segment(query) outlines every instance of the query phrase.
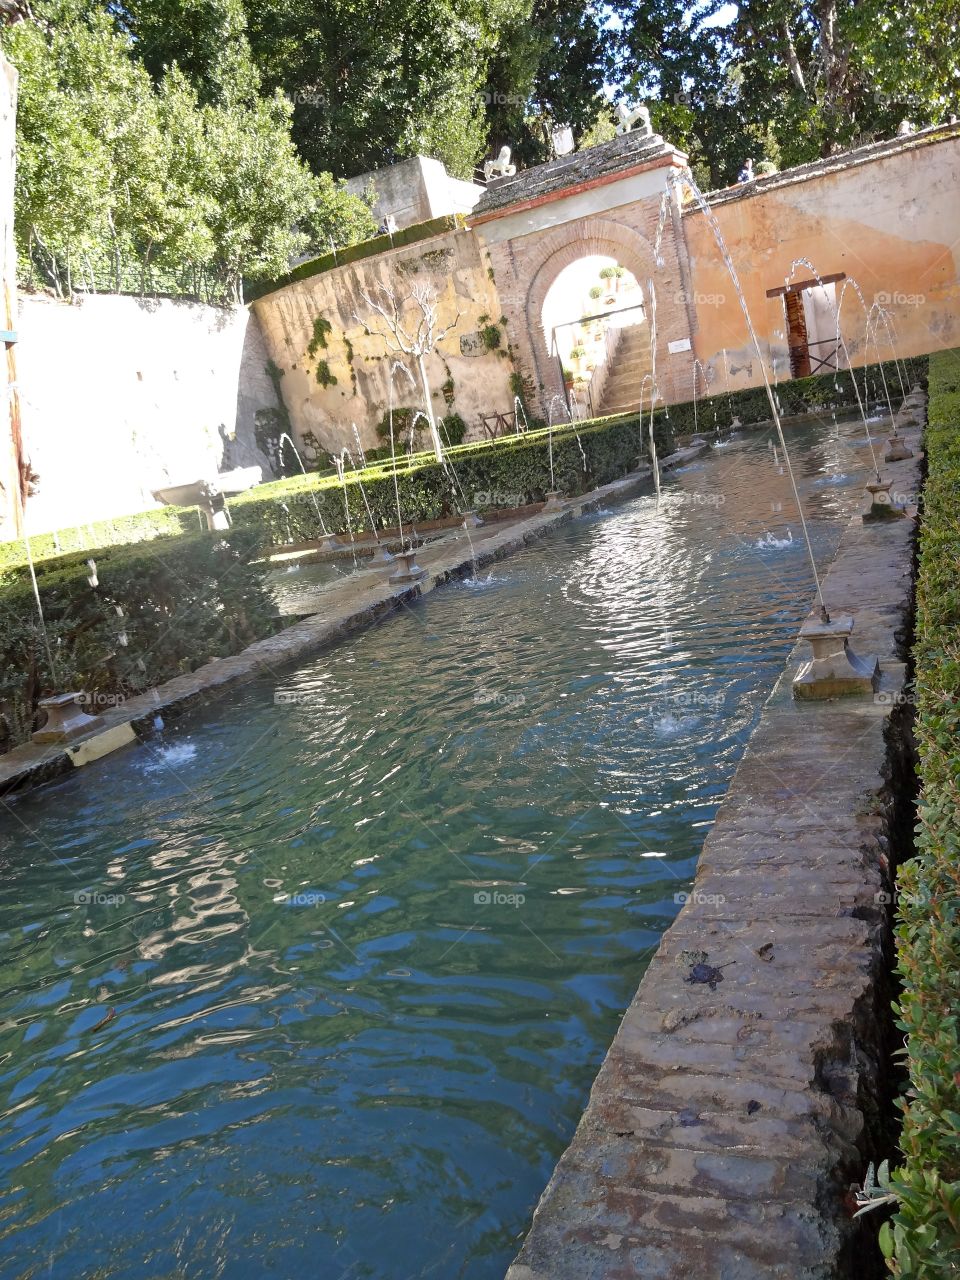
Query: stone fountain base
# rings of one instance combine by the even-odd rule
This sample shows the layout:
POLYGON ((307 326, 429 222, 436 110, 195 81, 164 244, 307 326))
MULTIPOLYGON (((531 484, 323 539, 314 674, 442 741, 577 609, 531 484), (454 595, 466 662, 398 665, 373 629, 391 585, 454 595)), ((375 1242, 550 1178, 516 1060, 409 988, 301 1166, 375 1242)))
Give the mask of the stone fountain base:
POLYGON ((70 692, 39 700, 39 707, 47 712, 47 721, 43 727, 33 732, 31 736, 33 741, 39 744, 69 742, 101 727, 104 722, 99 715, 92 716, 83 711, 79 704, 83 695, 78 692, 70 692))
POLYGON ((426 576, 426 571, 416 563, 416 551, 412 548, 400 552, 396 558, 400 563, 393 573, 388 578, 389 583, 398 585, 420 581, 426 576))
POLYGON ((914 456, 912 451, 901 436, 895 430, 894 434, 888 438, 886 451, 884 455, 885 462, 893 462, 905 460, 914 456))
POLYGON ((892 481, 877 481, 866 485, 868 497, 866 509, 862 512, 862 519, 864 523, 873 523, 903 518, 906 514, 903 508, 893 502, 890 492, 892 481))
POLYGON ((850 615, 839 615, 830 621, 814 614, 801 627, 800 636, 809 642, 814 655, 802 668, 793 682, 793 696, 799 700, 824 700, 854 695, 873 694, 879 686, 880 674, 879 660, 876 656, 859 657, 849 648, 849 639, 855 623, 850 615))

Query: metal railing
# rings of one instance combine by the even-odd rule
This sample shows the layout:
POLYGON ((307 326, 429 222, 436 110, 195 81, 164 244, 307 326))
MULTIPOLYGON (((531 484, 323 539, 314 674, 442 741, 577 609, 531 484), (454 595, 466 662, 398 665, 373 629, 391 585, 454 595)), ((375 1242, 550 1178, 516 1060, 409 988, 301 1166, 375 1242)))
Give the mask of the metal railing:
MULTIPOLYGON (((550 356, 557 361, 558 371, 568 413, 572 421, 574 414, 568 389, 565 382, 563 366, 558 347, 557 335, 562 330, 599 321, 608 322, 612 316, 621 316, 628 312, 638 311, 642 314, 635 323, 641 323, 645 318, 645 302, 640 302, 570 320, 554 326, 551 332, 550 356)), ((587 398, 590 416, 596 416, 599 408, 599 402, 608 373, 626 325, 620 324, 611 325, 607 323, 605 328, 602 358, 597 362, 592 375, 586 382, 587 398), (598 386, 594 389, 598 368, 603 370, 598 386)))

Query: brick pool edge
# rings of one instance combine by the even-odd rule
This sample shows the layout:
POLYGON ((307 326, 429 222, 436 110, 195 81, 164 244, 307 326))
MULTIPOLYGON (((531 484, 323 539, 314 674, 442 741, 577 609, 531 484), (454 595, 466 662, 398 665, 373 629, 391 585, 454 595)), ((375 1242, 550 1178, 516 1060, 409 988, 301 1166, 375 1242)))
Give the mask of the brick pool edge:
MULTIPOLYGON (((876 1222, 851 1219, 843 1195, 883 1145, 889 1047, 891 868, 897 861, 896 779, 903 770, 903 647, 912 611, 915 519, 868 525, 857 517, 849 523, 822 587, 828 610, 855 614, 855 648, 881 656, 882 681, 878 695, 800 704, 792 698, 791 682, 810 650, 798 643, 767 703, 704 845, 691 895, 657 949, 595 1080, 588 1106, 537 1207, 532 1225, 506 1280, 689 1280, 808 1280, 871 1275, 876 1222), (690 980, 699 953, 722 975, 714 984, 690 980)), ((884 467, 899 490, 917 492, 921 458, 884 467)))

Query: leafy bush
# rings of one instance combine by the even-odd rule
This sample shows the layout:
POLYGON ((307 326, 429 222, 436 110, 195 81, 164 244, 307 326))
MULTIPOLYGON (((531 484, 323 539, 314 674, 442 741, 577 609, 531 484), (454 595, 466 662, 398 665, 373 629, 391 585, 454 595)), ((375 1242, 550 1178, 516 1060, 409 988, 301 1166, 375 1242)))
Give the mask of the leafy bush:
POLYGON ((925 490, 917 591, 916 687, 917 703, 916 733, 921 787, 916 857, 899 868, 898 970, 903 983, 897 1023, 905 1033, 909 1080, 901 1144, 905 1162, 891 1180, 901 1202, 897 1214, 881 1230, 881 1246, 895 1275, 927 1278, 956 1275, 960 1249, 960 433, 960 352, 930 356, 929 417, 926 444, 929 471, 925 490))
POLYGON ((385 412, 375 428, 378 438, 386 443, 382 457, 391 457, 391 425, 392 425, 394 449, 397 455, 406 453, 412 441, 415 448, 422 434, 428 425, 424 414, 413 407, 401 406, 385 412))
MULTIPOLYGON (((197 508, 162 507, 158 509, 62 529, 56 532, 32 535, 30 541, 33 557, 37 563, 76 551, 96 555, 106 548, 143 542, 159 538, 176 537, 197 531, 199 518, 197 508)), ((0 542, 0 573, 27 563, 26 547, 22 539, 0 542)))
POLYGON ((445 446, 450 447, 462 444, 467 430, 467 424, 460 414, 456 413, 446 414, 438 425, 445 446))
MULTIPOLYGON (((482 509, 499 501, 497 494, 517 495, 521 502, 540 500, 551 487, 548 431, 544 428, 519 435, 452 446, 443 465, 430 452, 398 457, 396 486, 404 521, 431 521, 454 515, 466 504, 482 509)), ((348 505, 353 530, 369 529, 368 504, 378 528, 397 524, 397 505, 392 462, 368 459, 368 466, 359 473, 348 474, 345 487, 332 477, 304 476, 263 485, 232 500, 231 510, 236 526, 256 526, 266 541, 311 540, 322 536, 322 523, 331 531, 346 530, 345 501, 348 505)), ((569 495, 581 493, 622 476, 636 467, 638 458, 647 456, 648 416, 642 424, 636 415, 553 429, 552 447, 555 485, 569 495)), ((658 414, 655 429, 658 451, 662 457, 675 448, 666 417, 658 414)))
POLYGON ((27 738, 37 723, 37 699, 55 691, 81 690, 96 704, 109 705, 197 667, 212 657, 229 656, 276 628, 275 609, 264 583, 267 565, 251 561, 260 543, 256 530, 234 530, 221 535, 196 534, 146 545, 111 550, 95 555, 97 586, 91 586, 86 554, 76 553, 38 566, 38 584, 53 660, 51 672, 28 574, 22 570, 0 583, 0 749, 6 750, 27 738))

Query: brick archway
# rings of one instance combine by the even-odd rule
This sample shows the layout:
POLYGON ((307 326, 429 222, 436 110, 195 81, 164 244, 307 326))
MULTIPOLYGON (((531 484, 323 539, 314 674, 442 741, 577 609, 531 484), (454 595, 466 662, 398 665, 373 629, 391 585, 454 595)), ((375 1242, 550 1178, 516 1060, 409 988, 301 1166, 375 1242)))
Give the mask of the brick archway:
POLYGON ((643 234, 628 225, 609 218, 592 217, 554 229, 539 240, 538 249, 545 256, 529 284, 524 305, 525 332, 530 336, 533 372, 545 402, 563 391, 556 362, 548 356, 549 336, 544 331, 542 319, 543 308, 550 289, 565 267, 588 256, 609 256, 632 273, 647 296, 647 281, 657 275, 653 246, 643 234))

